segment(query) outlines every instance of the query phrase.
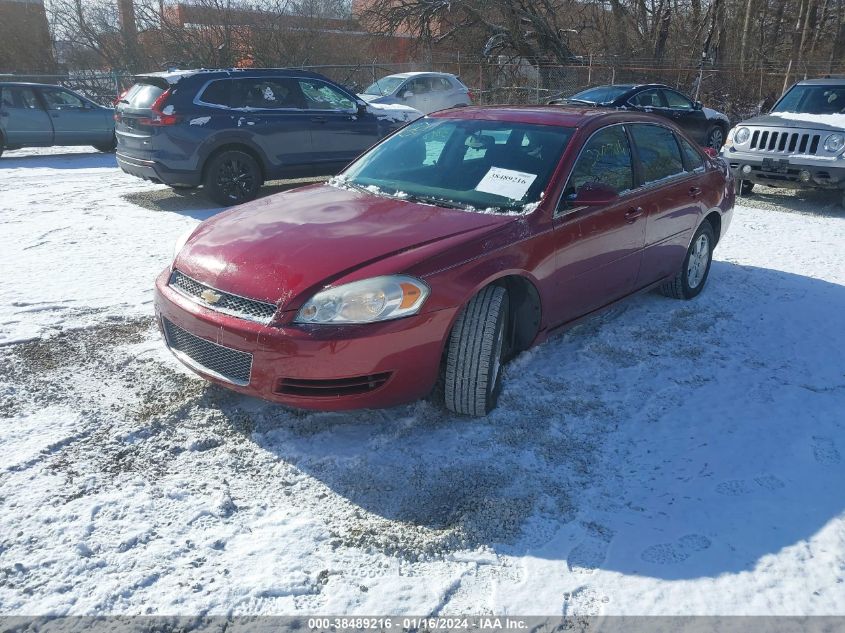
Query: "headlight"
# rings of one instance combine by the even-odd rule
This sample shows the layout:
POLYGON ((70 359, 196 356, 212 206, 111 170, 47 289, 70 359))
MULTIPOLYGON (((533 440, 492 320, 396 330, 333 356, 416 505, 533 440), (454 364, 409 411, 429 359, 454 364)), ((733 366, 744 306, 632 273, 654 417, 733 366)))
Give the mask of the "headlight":
POLYGON ((196 227, 191 227, 182 234, 177 240, 175 244, 173 253, 172 260, 175 260, 179 253, 195 231, 196 227))
POLYGON ((429 293, 429 288, 425 283, 412 277, 398 275, 377 277, 347 284, 321 291, 304 304, 293 321, 297 323, 366 323, 394 319, 415 314, 420 310, 429 293))
POLYGON ((746 127, 742 127, 737 129, 734 135, 734 142, 739 145, 747 142, 750 136, 750 130, 746 127))
POLYGON ((826 151, 833 153, 837 153, 845 147, 845 135, 839 133, 835 133, 830 135, 826 138, 823 146, 826 151))

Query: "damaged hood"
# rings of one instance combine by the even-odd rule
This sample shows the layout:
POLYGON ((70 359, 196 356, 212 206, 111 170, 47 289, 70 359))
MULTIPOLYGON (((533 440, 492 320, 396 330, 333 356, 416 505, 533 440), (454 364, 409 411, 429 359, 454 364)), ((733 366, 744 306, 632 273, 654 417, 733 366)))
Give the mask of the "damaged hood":
POLYGON ((475 213, 421 204, 323 185, 317 185, 260 199, 220 214, 200 225, 176 257, 174 267, 199 282, 230 293, 275 304, 291 309, 318 290, 367 265, 442 240, 464 235, 468 238, 513 220, 511 216, 475 213))

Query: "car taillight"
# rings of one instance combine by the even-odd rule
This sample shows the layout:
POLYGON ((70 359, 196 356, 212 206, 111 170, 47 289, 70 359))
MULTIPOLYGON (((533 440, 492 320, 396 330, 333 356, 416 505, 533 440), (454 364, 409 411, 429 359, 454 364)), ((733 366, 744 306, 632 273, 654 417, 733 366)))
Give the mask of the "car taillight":
POLYGON ((129 92, 130 88, 126 88, 128 89, 125 89, 117 96, 113 102, 113 105, 116 106, 121 102, 128 92, 129 92))
POLYGON ((170 112, 164 112, 164 107, 167 100, 171 93, 169 89, 163 92, 153 103, 150 108, 153 115, 152 117, 144 117, 139 119, 139 123, 143 125, 156 126, 167 126, 176 124, 180 118, 170 112))

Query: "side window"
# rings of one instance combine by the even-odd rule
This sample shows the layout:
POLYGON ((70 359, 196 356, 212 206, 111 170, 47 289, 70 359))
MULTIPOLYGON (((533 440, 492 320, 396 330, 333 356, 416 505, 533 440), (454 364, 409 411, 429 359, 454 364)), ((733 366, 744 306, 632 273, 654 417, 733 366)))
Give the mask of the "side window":
POLYGON ((643 184, 649 183, 673 176, 684 172, 684 167, 679 147, 673 132, 663 126, 644 124, 635 124, 630 127, 631 131, 643 171, 643 184))
POLYGON ((684 154, 688 171, 697 172, 704 170, 704 161, 699 151, 695 148, 684 138, 678 137, 684 154))
POLYGON ((63 90, 47 89, 43 89, 42 93, 47 103, 49 109, 53 110, 72 109, 83 109, 84 103, 81 99, 69 92, 63 90))
POLYGON ((232 80, 230 88, 229 104, 233 108, 275 109, 303 108, 303 99, 298 91, 296 82, 284 79, 271 79, 256 78, 232 80))
POLYGON ((7 87, 2 89, 2 106, 6 108, 27 109, 37 109, 40 107, 36 97, 32 89, 20 87, 7 87))
POLYGON ((356 104, 346 95, 330 85, 318 80, 299 80, 298 83, 304 95, 307 108, 313 110, 325 110, 350 111, 356 109, 356 104))
POLYGON ((229 104, 229 90, 230 80, 219 80, 217 81, 212 81, 205 89, 198 99, 204 103, 227 107, 229 104))
POLYGON ((451 84, 445 78, 439 77, 430 78, 431 83, 432 91, 439 92, 447 91, 452 89, 451 84))
POLYGON ((665 107, 659 91, 656 89, 649 89, 637 94, 629 100, 633 105, 643 107, 649 107, 658 108, 665 107))
POLYGON ((410 81, 404 89, 405 91, 409 90, 416 95, 424 94, 430 92, 430 87, 429 82, 427 78, 420 78, 410 81))
POLYGON ((668 90, 663 90, 662 92, 668 107, 673 109, 688 110, 693 110, 693 103, 683 95, 674 91, 668 90))
POLYGON ((622 125, 613 125, 597 132, 587 141, 572 170, 564 195, 565 200, 570 201, 574 198, 579 188, 588 183, 597 182, 611 186, 618 194, 633 188, 633 173, 631 153, 627 137, 622 125))

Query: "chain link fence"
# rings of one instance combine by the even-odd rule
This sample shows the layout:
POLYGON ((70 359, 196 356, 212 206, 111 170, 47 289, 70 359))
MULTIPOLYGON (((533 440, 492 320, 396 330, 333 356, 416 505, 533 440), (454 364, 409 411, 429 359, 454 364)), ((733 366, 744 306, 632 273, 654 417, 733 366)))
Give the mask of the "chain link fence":
MULTIPOLYGON (((803 67, 799 73, 790 73, 788 80, 785 70, 777 67, 760 70, 744 71, 738 68, 698 68, 681 64, 668 67, 655 67, 645 61, 629 60, 624 65, 604 59, 600 61, 586 60, 580 64, 534 66, 526 62, 486 61, 463 61, 456 60, 398 64, 373 62, 342 65, 317 65, 296 67, 325 75, 355 92, 360 92, 376 80, 391 74, 418 71, 436 71, 456 74, 471 90, 475 104, 541 104, 559 96, 567 96, 591 86, 616 83, 661 83, 669 85, 701 101, 707 106, 725 112, 732 120, 737 121, 768 108, 781 93, 785 85, 804 78, 824 75, 831 66, 803 67)), ((62 75, 0 75, 0 79, 58 84, 81 92, 96 102, 108 105, 133 81, 133 74, 123 71, 78 70, 62 75)), ((845 62, 839 61, 839 70, 845 73, 845 62)))

